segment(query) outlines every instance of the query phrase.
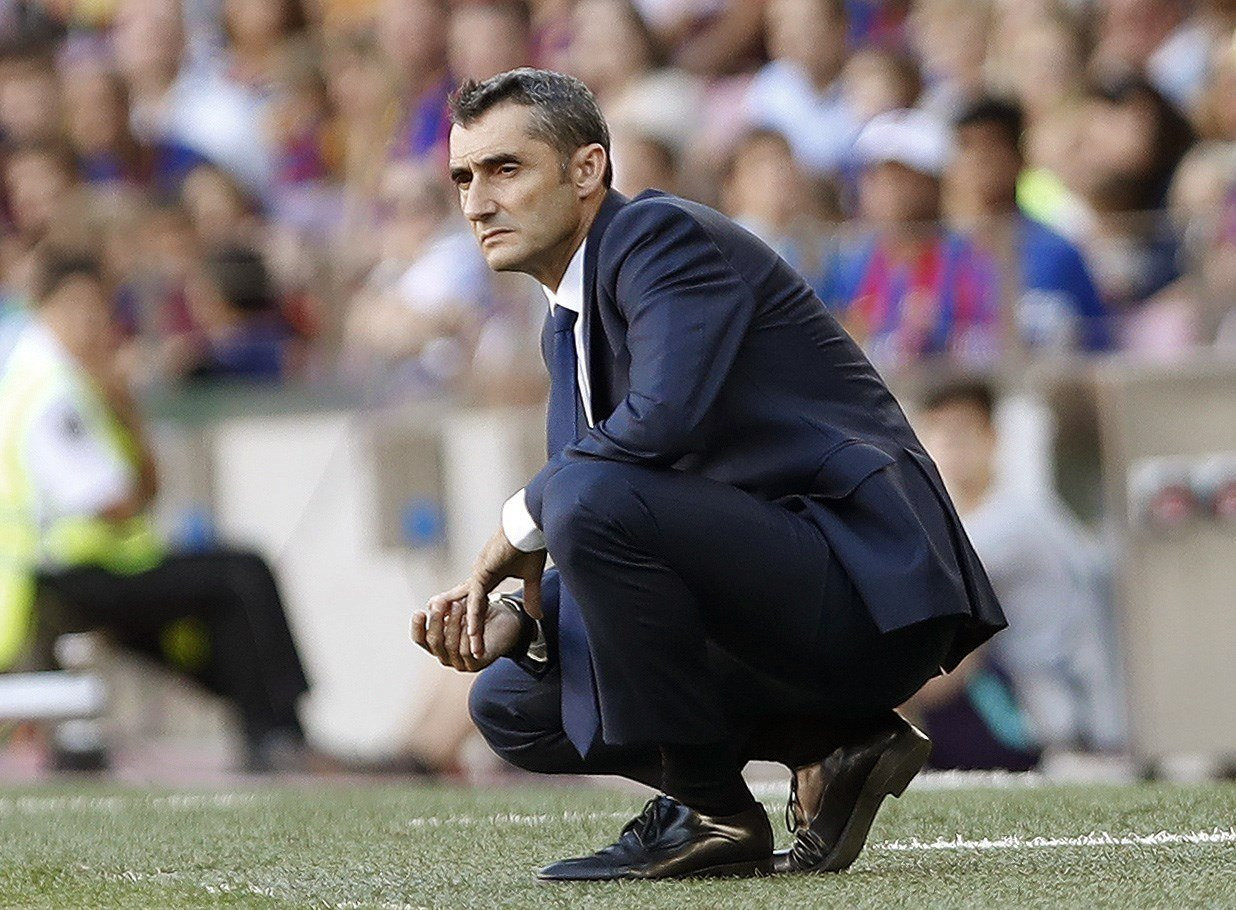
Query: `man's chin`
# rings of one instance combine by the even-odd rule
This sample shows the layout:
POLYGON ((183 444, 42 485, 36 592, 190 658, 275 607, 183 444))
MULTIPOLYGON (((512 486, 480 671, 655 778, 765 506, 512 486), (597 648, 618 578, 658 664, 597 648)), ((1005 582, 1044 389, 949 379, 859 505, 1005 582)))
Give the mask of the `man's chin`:
POLYGON ((489 268, 495 272, 520 271, 522 259, 515 250, 495 248, 483 251, 483 255, 489 268))

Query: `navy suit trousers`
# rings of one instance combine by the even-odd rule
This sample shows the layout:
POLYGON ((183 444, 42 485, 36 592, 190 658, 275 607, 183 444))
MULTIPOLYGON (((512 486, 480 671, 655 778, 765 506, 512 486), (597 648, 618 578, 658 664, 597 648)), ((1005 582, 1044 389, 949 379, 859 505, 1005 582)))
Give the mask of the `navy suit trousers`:
MULTIPOLYGON (((582 759, 561 733, 559 673, 531 674, 509 659, 499 660, 477 679, 470 706, 479 729, 497 753, 522 768, 549 773, 619 773, 654 784, 657 744, 737 743, 746 758, 788 759, 754 738, 752 731, 777 718, 861 723, 895 708, 938 673, 961 618, 937 618, 882 635, 817 527, 792 507, 796 499, 770 502, 703 476, 603 460, 582 460, 562 467, 546 485, 542 517, 548 552, 579 604, 588 631, 605 737, 582 759)), ((555 587, 547 586, 544 606, 551 624, 555 613, 555 587)))

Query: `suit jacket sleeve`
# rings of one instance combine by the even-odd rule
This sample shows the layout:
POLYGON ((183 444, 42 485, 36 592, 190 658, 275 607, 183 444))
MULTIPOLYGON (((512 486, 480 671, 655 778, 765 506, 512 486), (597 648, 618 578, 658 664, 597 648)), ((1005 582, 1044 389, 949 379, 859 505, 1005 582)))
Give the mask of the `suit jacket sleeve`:
POLYGON ((576 443, 553 457, 526 487, 526 505, 540 528, 544 488, 555 473, 576 460, 592 458, 668 467, 699 446, 702 425, 730 371, 756 309, 755 294, 691 215, 671 204, 648 202, 633 204, 617 214, 606 231, 598 255, 598 286, 612 281, 617 305, 627 324, 627 346, 630 358, 629 392, 612 413, 598 423, 576 443))

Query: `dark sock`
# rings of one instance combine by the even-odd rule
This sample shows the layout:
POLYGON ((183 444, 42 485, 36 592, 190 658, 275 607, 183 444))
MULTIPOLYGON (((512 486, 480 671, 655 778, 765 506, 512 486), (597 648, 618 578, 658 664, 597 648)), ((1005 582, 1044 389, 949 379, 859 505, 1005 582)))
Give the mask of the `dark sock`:
POLYGON ((729 816, 743 811, 756 802, 741 775, 742 764, 734 747, 726 743, 703 745, 665 745, 661 747, 663 763, 663 789, 667 794, 702 814, 712 816, 729 816))
POLYGON ((744 753, 749 759, 781 762, 793 769, 822 760, 836 748, 859 742, 889 727, 896 719, 892 711, 861 720, 833 720, 803 717, 770 717, 754 722, 748 732, 744 753))

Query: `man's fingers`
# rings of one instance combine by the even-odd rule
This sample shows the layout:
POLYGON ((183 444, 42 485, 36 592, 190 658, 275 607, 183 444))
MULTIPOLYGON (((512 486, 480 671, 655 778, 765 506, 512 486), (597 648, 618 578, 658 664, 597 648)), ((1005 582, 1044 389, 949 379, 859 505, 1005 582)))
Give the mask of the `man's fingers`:
POLYGON ((465 597, 468 590, 469 582, 465 581, 444 592, 434 595, 427 600, 426 609, 427 611, 431 610, 436 606, 440 605, 444 607, 465 597))
POLYGON ((470 656, 474 658, 483 658, 485 654, 484 639, 483 633, 485 620, 488 610, 488 593, 480 583, 473 583, 469 590, 467 598, 467 632, 470 656))
POLYGON ((430 610, 426 634, 428 651, 444 665, 451 666, 451 662, 445 648, 445 617, 449 608, 442 604, 437 604, 430 610))
POLYGON ((464 609, 459 603, 455 603, 451 607, 444 620, 445 643, 445 650, 454 668, 461 671, 467 671, 467 667, 461 649, 461 643, 464 620, 464 609))
POLYGON ((419 646, 427 649, 426 630, 426 624, 428 617, 426 611, 418 610, 412 613, 409 632, 412 641, 419 646))

